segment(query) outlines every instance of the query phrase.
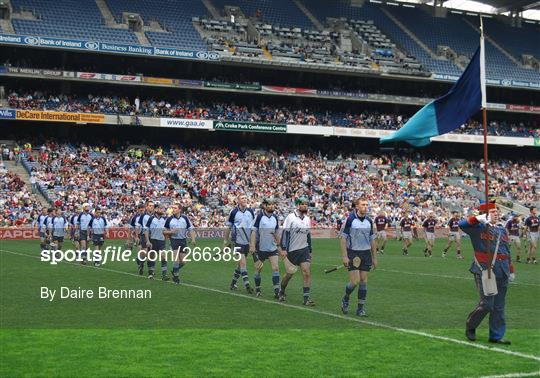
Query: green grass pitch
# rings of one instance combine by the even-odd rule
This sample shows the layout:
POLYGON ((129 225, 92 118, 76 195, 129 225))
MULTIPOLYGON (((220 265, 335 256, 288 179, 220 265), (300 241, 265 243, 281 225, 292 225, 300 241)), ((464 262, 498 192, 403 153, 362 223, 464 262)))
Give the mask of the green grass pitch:
MULTIPOLYGON (((379 256, 379 268, 370 274, 366 309, 370 317, 358 319, 353 315, 342 315, 338 306, 348 277, 345 268, 330 274, 323 274, 324 269, 340 263, 339 240, 317 239, 314 243, 312 296, 317 305, 312 309, 303 308, 301 274, 297 273, 288 287, 288 300, 284 306, 272 298, 270 267, 265 265, 262 276, 263 296, 260 300, 242 290, 231 294, 228 289, 233 269, 233 262, 192 262, 182 270, 183 285, 138 277, 135 263, 109 263, 100 268, 63 263, 53 266, 39 260, 38 241, 0 241, 0 376, 294 376, 466 376, 470 377, 540 372, 540 266, 516 264, 517 281, 510 286, 507 298, 507 337, 513 343, 507 347, 495 347, 487 342, 487 318, 478 332, 479 341, 470 344, 463 338, 465 318, 478 301, 469 270, 471 251, 468 240, 463 240, 465 260, 457 260, 453 249, 446 259, 441 258, 442 240, 437 241, 433 259, 423 258, 423 241, 416 240, 408 258, 401 255, 398 241, 390 241, 384 256, 379 256), (57 289, 62 286, 96 289, 101 285, 111 289, 151 289, 153 298, 144 300, 113 299, 57 300, 51 302, 39 298, 42 285, 57 289)), ((218 246, 220 241, 200 241, 199 246, 218 246)), ((251 279, 254 270, 250 258, 248 268, 251 279)), ((107 241, 107 244, 123 245, 121 241, 107 241)))

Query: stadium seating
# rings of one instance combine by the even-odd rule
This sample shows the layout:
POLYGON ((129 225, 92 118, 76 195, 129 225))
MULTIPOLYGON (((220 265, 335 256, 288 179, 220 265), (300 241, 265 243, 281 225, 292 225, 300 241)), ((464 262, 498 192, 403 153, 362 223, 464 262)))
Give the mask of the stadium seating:
POLYGON ((260 20, 280 27, 286 27, 291 28, 298 27, 304 29, 313 29, 314 26, 304 13, 296 6, 292 0, 212 0, 213 4, 220 9, 224 9, 227 5, 239 7, 246 17, 255 17, 258 11, 260 11, 260 20))
POLYGON ((13 26, 17 34, 33 35, 102 41, 127 44, 138 44, 137 38, 130 30, 111 28, 104 26, 101 14, 94 0, 61 0, 57 1, 39 0, 11 0, 15 12, 22 10, 31 10, 37 20, 20 19, 16 18, 12 19, 13 26))
POLYGON ((510 26, 500 21, 492 19, 484 19, 485 31, 487 35, 493 38, 496 42, 500 44, 518 60, 521 60, 521 54, 530 54, 540 61, 540 30, 538 25, 532 25, 526 22, 523 22, 520 28, 510 26))
POLYGON ((141 1, 125 0, 107 0, 107 3, 118 23, 122 21, 122 12, 130 12, 140 14, 146 24, 151 21, 158 21, 167 32, 153 32, 149 31, 145 33, 151 43, 156 46, 164 46, 187 49, 198 50, 206 50, 206 46, 200 36, 194 28, 191 22, 192 17, 201 17, 208 16, 208 12, 206 8, 200 0, 186 0, 170 1, 148 0, 141 1))
MULTIPOLYGON (((425 43, 432 51, 436 52, 439 45, 449 46, 459 55, 465 55, 470 59, 479 45, 479 34, 464 20, 466 19, 475 26, 479 23, 477 17, 448 13, 446 18, 436 18, 416 9, 401 7, 397 10, 393 7, 387 7, 388 11, 425 43)), ((486 41, 486 77, 493 79, 505 80, 511 77, 519 80, 538 81, 540 76, 537 71, 525 69, 516 66, 511 60, 488 41, 486 41)), ((529 45, 535 45, 530 40, 529 45)))

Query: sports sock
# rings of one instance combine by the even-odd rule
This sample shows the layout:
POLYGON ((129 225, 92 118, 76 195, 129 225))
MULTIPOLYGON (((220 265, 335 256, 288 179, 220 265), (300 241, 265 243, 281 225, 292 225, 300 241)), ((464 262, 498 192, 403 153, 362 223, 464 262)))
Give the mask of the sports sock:
POLYGON ((186 264, 175 262, 173 265, 173 275, 175 276, 179 276, 179 270, 186 264))
POLYGON ((248 274, 247 270, 245 268, 241 268, 240 271, 243 281, 245 287, 249 287, 250 286, 248 274))
POLYGON ((234 271, 233 278, 231 284, 231 286, 237 285, 236 284, 240 276, 241 273, 238 267, 234 271))
POLYGON ((275 291, 279 290, 280 274, 279 272, 273 272, 272 276, 272 280, 274 291, 275 291))
POLYGON ((304 303, 309 299, 310 295, 310 287, 303 287, 303 293, 304 303))
POLYGON ((367 293, 367 283, 361 283, 359 284, 358 297, 358 307, 361 311, 363 309, 365 304, 367 293))
POLYGON ((163 276, 167 274, 167 260, 161 260, 161 273, 163 276))
POLYGON ((348 303, 350 295, 354 290, 356 286, 349 282, 346 286, 345 289, 345 299, 348 303))
POLYGON ((260 291, 261 281, 261 276, 259 272, 256 272, 254 275, 255 286, 257 291, 260 291))
POLYGON ((155 263, 156 265, 155 261, 151 261, 149 260, 147 264, 148 266, 148 271, 149 275, 152 274, 153 276, 155 269, 155 263))

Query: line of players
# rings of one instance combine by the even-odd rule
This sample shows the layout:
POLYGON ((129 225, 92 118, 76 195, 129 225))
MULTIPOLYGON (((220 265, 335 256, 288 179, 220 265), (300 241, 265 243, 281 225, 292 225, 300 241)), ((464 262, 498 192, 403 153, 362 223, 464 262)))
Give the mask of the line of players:
MULTIPOLYGON (((524 221, 519 214, 513 216, 507 221, 505 226, 508 232, 511 244, 516 248, 516 262, 521 262, 521 238, 525 238, 528 242, 526 263, 531 264, 537 264, 536 253, 538 241, 539 220, 536 207, 532 206, 530 209, 530 214, 524 221)), ((402 253, 405 257, 409 254, 408 250, 413 242, 414 238, 418 238, 418 231, 417 222, 421 224, 424 234, 425 247, 424 252, 424 257, 432 257, 433 250, 435 239, 435 230, 439 225, 439 221, 436 219, 433 211, 428 211, 427 216, 421 223, 405 209, 401 219, 397 225, 396 230, 396 235, 397 239, 402 241, 402 253)), ((448 228, 448 241, 442 252, 442 257, 447 257, 448 252, 455 242, 456 247, 456 257, 462 260, 461 245, 461 233, 459 227, 459 223, 462 218, 457 211, 453 211, 452 216, 448 221, 446 225, 448 228)), ((391 225, 390 219, 386 217, 386 213, 382 210, 374 220, 377 231, 377 253, 383 253, 387 240, 386 228, 391 225)))
MULTIPOLYGON (((237 199, 237 206, 231 211, 226 224, 223 246, 237 249, 240 253, 240 259, 235 267, 230 285, 230 290, 237 290, 240 277, 248 293, 261 296, 261 273, 265 260, 269 261, 272 271, 272 282, 275 299, 286 301, 286 287, 299 268, 303 278, 303 304, 309 306, 316 305, 310 296, 311 280, 311 221, 308 215, 308 200, 302 197, 296 200, 296 209, 285 218, 280 237, 278 231, 280 227, 273 199, 264 199, 258 213, 248 206, 248 198, 241 194, 237 199), (250 254, 253 258, 255 270, 255 292, 251 287, 247 269, 247 259, 250 254), (279 265, 279 256, 283 260, 286 274, 281 280, 279 265)), ((172 273, 173 282, 180 283, 180 270, 185 266, 186 248, 189 240, 192 246, 196 245, 194 226, 185 213, 184 207, 179 203, 172 204, 172 214, 166 217, 165 209, 151 201, 138 206, 137 211, 130 220, 128 246, 141 248, 143 258, 155 254, 153 259, 146 259, 148 278, 153 279, 155 275, 155 262, 158 253, 161 264, 161 275, 163 280, 169 280, 167 256, 164 252, 168 238, 172 250, 177 252, 174 258, 172 273)), ((340 228, 342 259, 350 274, 350 282, 346 288, 346 294, 342 302, 342 311, 348 312, 348 297, 353 289, 359 285, 359 302, 358 315, 363 315, 367 285, 367 274, 377 263, 376 254, 384 254, 387 238, 387 231, 390 221, 382 210, 372 222, 367 214, 368 202, 357 198, 354 208, 340 228), (353 246, 361 246, 361 250, 355 250, 353 246), (361 256, 355 255, 358 251, 362 251, 361 256)), ((86 264, 85 252, 90 239, 98 250, 103 246, 107 222, 98 208, 91 215, 88 204, 84 204, 81 213, 71 215, 68 220, 63 214, 61 209, 44 209, 35 224, 40 236, 41 248, 61 248, 65 236, 68 232, 83 260, 86 264)), ((536 249, 538 237, 539 218, 536 214, 536 208, 532 207, 530 216, 523 222, 515 215, 506 225, 512 242, 517 248, 517 261, 520 261, 520 236, 525 226, 529 243, 527 262, 536 264, 536 249)), ((402 249, 403 255, 408 255, 408 250, 417 234, 416 219, 405 210, 397 228, 399 239, 403 241, 402 249)), ((454 212, 447 224, 449 228, 448 242, 443 251, 444 258, 452 244, 456 244, 457 257, 462 259, 459 226, 460 217, 458 212, 454 212)), ((432 256, 436 228, 439 224, 431 210, 422 224, 425 234, 424 256, 432 256)), ((145 259, 140 260, 137 255, 138 274, 144 275, 145 259)), ((100 261, 93 261, 96 266, 100 266, 100 261)))

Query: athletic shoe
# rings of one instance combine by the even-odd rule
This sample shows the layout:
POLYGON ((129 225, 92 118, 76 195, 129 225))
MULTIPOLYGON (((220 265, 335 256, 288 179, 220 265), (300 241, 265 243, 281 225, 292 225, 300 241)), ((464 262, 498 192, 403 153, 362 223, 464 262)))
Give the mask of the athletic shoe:
POLYGON ((306 300, 304 300, 303 305, 310 307, 314 307, 315 306, 315 302, 313 301, 309 298, 306 300))
POLYGON ((172 278, 173 282, 177 284, 180 284, 180 281, 179 276, 173 275, 172 278))
POLYGON ((87 261, 85 260, 84 260, 80 263, 83 265, 87 265, 87 261))
POLYGON ((94 262, 93 266, 94 264, 94 267, 100 267, 101 265, 102 264, 98 262, 94 262))
POLYGON ((347 314, 349 309, 349 302, 345 300, 345 297, 343 297, 341 303, 341 309, 343 313, 343 314, 347 314))
POLYGON ((460 253, 459 256, 458 254, 456 258, 459 259, 463 259, 463 257, 460 253))
POLYGON ((535 259, 533 259, 532 262, 532 264, 537 264, 537 260, 535 259))
POLYGON ((446 252, 443 252, 442 255, 443 258, 446 258, 447 256, 446 252))
POLYGON ((253 294, 254 292, 252 288, 248 285, 247 287, 246 285, 246 290, 248 293, 249 294, 253 294))
POLYGON ((520 256, 517 256, 516 258, 516 262, 519 263, 521 262, 521 260, 520 256))
POLYGON ((499 340, 493 339, 492 339, 487 340, 491 343, 493 343, 505 345, 511 345, 511 341, 504 339, 497 339, 499 340))
POLYGON ((230 286, 230 290, 233 291, 234 291, 238 290, 238 286, 235 284, 231 284, 230 286))
POLYGON ((261 297, 262 295, 261 291, 256 291, 256 297, 261 297))
POLYGON ((472 341, 476 341, 476 330, 474 329, 466 329, 465 334, 468 340, 472 341))
POLYGON ((367 317, 367 315, 364 309, 362 309, 358 308, 356 312, 356 315, 362 317, 367 317))
POLYGON ((280 291, 278 295, 278 300, 281 302, 285 302, 286 300, 286 295, 285 293, 280 291))
POLYGON ((162 275, 162 281, 168 281, 171 279, 166 275, 162 275))
POLYGON ((142 264, 141 263, 138 267, 138 274, 142 276, 144 273, 144 265, 142 264))
POLYGON ((275 290, 274 293, 274 297, 275 299, 279 299, 279 290, 275 290))
POLYGON ((148 279, 149 279, 153 280, 154 278, 154 274, 153 273, 149 273, 148 275, 148 279))

